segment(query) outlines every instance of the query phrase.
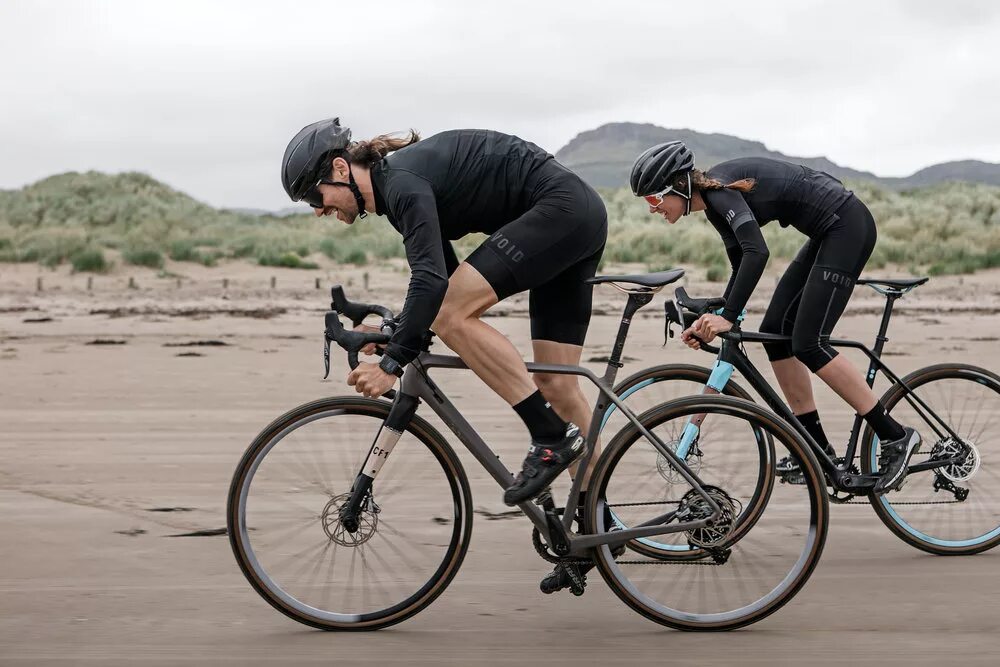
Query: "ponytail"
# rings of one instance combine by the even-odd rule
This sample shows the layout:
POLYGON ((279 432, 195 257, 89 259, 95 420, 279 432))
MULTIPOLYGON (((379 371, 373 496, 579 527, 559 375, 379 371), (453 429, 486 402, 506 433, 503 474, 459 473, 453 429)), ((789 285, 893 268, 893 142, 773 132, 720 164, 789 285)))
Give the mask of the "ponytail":
POLYGON ((756 183, 755 179, 749 178, 742 179, 728 184, 724 184, 720 181, 716 179, 710 178, 702 171, 695 169, 691 173, 693 187, 702 190, 717 190, 726 188, 736 190, 742 193, 748 193, 755 187, 756 183))
POLYGON ((389 153, 403 148, 419 141, 420 137, 416 130, 410 129, 408 137, 393 137, 387 134, 377 136, 367 141, 354 142, 346 149, 351 162, 366 167, 370 167, 382 159, 389 153))

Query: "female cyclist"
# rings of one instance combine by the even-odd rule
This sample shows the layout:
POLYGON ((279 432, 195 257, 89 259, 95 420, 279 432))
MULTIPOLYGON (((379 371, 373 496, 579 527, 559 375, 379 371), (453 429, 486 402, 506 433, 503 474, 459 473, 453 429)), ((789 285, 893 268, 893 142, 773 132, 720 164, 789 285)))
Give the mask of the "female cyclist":
MULTIPOLYGON (((727 303, 721 314, 704 314, 681 337, 693 349, 733 327, 762 275, 769 253, 759 227, 776 219, 782 227, 791 226, 809 237, 780 280, 760 326, 760 331, 791 336, 791 343, 764 344, 776 378, 795 416, 818 443, 832 452, 818 416, 809 371, 816 374, 868 421, 881 442, 880 477, 874 489, 879 495, 898 488, 904 480, 909 460, 921 443, 919 434, 890 417, 855 367, 829 344, 830 333, 846 307, 854 286, 876 243, 876 225, 868 208, 833 176, 801 166, 767 158, 742 158, 723 162, 704 172, 694 168, 694 154, 679 140, 650 147, 635 160, 629 180, 634 195, 645 197, 652 213, 661 214, 671 225, 693 211, 702 211, 722 238, 733 270, 724 294, 727 303)), ((787 458, 778 464, 781 472, 792 473, 799 465, 787 458)))
POLYGON ((530 290, 529 307, 534 360, 545 363, 578 364, 591 314, 592 287, 583 281, 595 274, 607 236, 606 208, 595 191, 539 147, 517 137, 487 130, 453 130, 420 141, 415 131, 405 140, 382 135, 369 141, 352 142, 350 131, 335 118, 310 124, 293 137, 284 154, 281 183, 292 200, 309 202, 317 216, 333 215, 347 225, 370 212, 385 216, 402 237, 412 277, 394 332, 379 364, 362 363, 348 375, 348 383, 370 398, 384 394, 419 353, 425 334, 432 329, 483 381, 512 406, 530 432, 531 445, 521 471, 505 491, 504 502, 511 506, 534 498, 584 452, 580 428, 586 429, 591 415, 575 375, 529 374, 521 357, 508 339, 479 318, 486 310, 514 293, 530 290), (464 262, 459 263, 450 242, 476 231, 490 235, 464 262))

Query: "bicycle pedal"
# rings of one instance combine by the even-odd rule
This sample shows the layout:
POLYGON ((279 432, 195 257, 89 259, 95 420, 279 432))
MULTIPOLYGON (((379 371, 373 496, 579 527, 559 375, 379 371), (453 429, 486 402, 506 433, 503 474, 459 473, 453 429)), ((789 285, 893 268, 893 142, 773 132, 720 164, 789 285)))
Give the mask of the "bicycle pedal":
POLYGON ((564 567, 570 583, 569 587, 574 596, 581 596, 584 594, 586 586, 586 574, 582 573, 577 565, 573 564, 569 564, 564 567))
POLYGON ((805 480, 804 476, 800 471, 795 473, 784 473, 786 474, 778 473, 782 484, 783 483, 794 485, 805 485, 805 480))

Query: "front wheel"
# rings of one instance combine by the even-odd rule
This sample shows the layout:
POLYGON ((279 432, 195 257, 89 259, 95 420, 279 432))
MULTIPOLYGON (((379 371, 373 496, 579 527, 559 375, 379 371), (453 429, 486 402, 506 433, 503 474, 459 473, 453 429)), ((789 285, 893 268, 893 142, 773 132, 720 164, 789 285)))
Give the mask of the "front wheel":
POLYGON ((352 532, 340 523, 339 509, 350 496, 351 488, 390 409, 389 402, 336 396, 305 404, 278 418, 255 439, 240 461, 230 487, 227 509, 228 534, 235 557, 254 589, 277 610, 302 623, 326 630, 374 630, 403 621, 431 603, 453 579, 467 551, 472 527, 471 498, 467 477, 453 450, 431 425, 415 415, 379 471, 352 532))
POLYGON ((595 551, 600 572, 613 591, 629 606, 657 623, 684 630, 728 630, 754 623, 782 607, 804 584, 820 559, 828 528, 828 500, 825 482, 814 454, 799 434, 775 414, 747 400, 722 396, 691 396, 662 404, 640 415, 640 423, 655 435, 683 428, 692 415, 706 414, 702 429, 707 459, 716 450, 735 463, 720 476, 705 468, 699 474, 703 488, 722 511, 705 526, 682 530, 683 524, 712 518, 710 506, 692 486, 673 484, 649 470, 660 451, 632 425, 621 431, 602 453, 591 480, 586 509, 587 524, 600 534, 619 527, 672 526, 678 531, 650 538, 699 551, 704 556, 698 561, 664 558, 660 555, 637 553, 617 557, 606 544, 595 551), (793 455, 803 463, 803 485, 774 485, 774 457, 793 455), (615 526, 605 526, 605 502, 615 514, 615 526), (768 446, 761 446, 762 433, 768 446))
MULTIPOLYGON (((637 416, 654 407, 675 399, 704 393, 712 373, 710 368, 687 364, 664 364, 641 370, 617 384, 614 389, 615 393, 637 416)), ((627 543, 631 550, 649 557, 671 560, 699 560, 708 556, 704 550, 674 536, 664 536, 660 538, 643 538, 627 543)), ((685 461, 698 474, 704 467, 706 475, 723 477, 729 474, 727 469, 733 465, 741 466, 743 462, 737 459, 734 463, 730 456, 716 447, 708 458, 701 442, 688 450, 685 461)), ((631 424, 612 403, 602 417, 602 435, 607 438, 631 424)), ((676 472, 672 469, 664 455, 659 454, 650 459, 649 474, 662 477, 669 484, 684 484, 676 472)), ((664 428, 672 428, 673 432, 656 432, 670 449, 676 452, 684 433, 684 424, 671 422, 664 428)), ((734 380, 730 379, 723 388, 723 394, 753 401, 751 395, 734 380)), ((759 469, 759 478, 754 488, 767 489, 767 478, 773 474, 773 465, 765 469, 759 469)), ((760 448, 770 447, 767 433, 757 432, 752 440, 760 448)), ((759 460, 763 461, 768 454, 762 451, 759 460)), ((616 516, 612 507, 612 517, 616 516)))
MULTIPOLYGON (((890 388, 881 400, 896 421, 920 431, 923 440, 920 451, 911 458, 910 466, 934 459, 952 458, 955 463, 929 471, 909 473, 900 490, 869 498, 877 515, 891 531, 913 547, 938 555, 968 555, 991 549, 1000 543, 1000 377, 985 369, 963 364, 943 364, 916 370, 901 380, 959 436, 956 440, 938 425, 936 431, 906 400, 907 392, 899 383, 890 388)), ((863 472, 868 474, 878 470, 879 441, 870 429, 865 427, 861 460, 863 472)))

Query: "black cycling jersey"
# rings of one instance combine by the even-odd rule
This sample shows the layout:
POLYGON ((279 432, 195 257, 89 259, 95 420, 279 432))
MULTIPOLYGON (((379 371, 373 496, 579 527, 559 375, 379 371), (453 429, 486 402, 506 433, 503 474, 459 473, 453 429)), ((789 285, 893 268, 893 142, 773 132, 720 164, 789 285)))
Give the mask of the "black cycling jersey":
POLYGON ((732 273, 724 295, 727 302, 722 316, 734 322, 743 310, 765 267, 768 257, 767 247, 759 228, 770 221, 777 220, 781 226, 792 226, 812 239, 822 238, 837 219, 836 211, 853 195, 839 180, 825 173, 802 166, 767 158, 740 158, 717 164, 706 172, 707 176, 726 184, 745 179, 754 179, 755 187, 746 194, 732 189, 702 190, 701 194, 707 205, 706 216, 722 237, 732 268, 732 273))
MULTIPOLYGON (((447 289, 448 277, 459 265, 450 241, 476 231, 493 235, 469 259, 495 289, 499 300, 517 291, 532 289, 559 278, 580 284, 587 294, 563 294, 585 312, 570 317, 575 334, 539 334, 563 342, 582 344, 580 324, 584 332, 589 321, 589 287, 581 281, 595 271, 606 233, 606 217, 599 196, 540 147, 517 137, 489 130, 457 130, 443 132, 392 153, 372 167, 371 174, 377 214, 384 214, 402 235, 412 276, 396 332, 385 352, 403 365, 417 356, 423 335, 431 327, 447 289)), ((548 309, 554 319, 557 308, 532 307, 532 328, 551 332, 558 324, 544 326, 534 320, 548 309)))

